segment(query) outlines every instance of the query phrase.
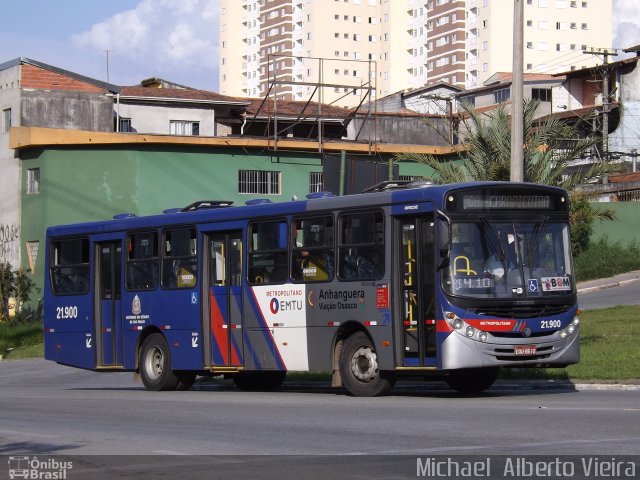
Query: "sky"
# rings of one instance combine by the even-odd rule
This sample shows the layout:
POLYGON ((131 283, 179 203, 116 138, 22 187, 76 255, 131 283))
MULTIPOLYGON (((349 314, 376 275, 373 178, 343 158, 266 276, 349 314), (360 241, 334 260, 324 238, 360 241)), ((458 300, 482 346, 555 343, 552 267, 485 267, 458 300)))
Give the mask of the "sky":
MULTIPOLYGON (((0 64, 18 57, 25 57, 118 85, 135 85, 145 78, 158 77, 196 88, 218 91, 218 0, 0 0, 3 23, 0 32, 0 64)), ((613 0, 613 46, 624 48, 640 44, 640 0, 613 0)), ((606 45, 593 45, 593 47, 611 47, 606 45)), ((589 0, 596 3, 603 0, 589 0)))

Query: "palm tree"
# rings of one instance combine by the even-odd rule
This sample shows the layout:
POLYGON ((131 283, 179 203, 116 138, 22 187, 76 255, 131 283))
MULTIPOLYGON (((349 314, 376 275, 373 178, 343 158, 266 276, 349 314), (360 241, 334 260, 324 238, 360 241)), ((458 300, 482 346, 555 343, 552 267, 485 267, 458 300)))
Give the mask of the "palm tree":
MULTIPOLYGON (((607 161, 595 162, 588 168, 569 174, 568 169, 571 161, 588 156, 599 140, 593 137, 578 138, 579 123, 570 124, 551 115, 538 122, 534 116, 539 100, 526 100, 524 104, 524 181, 561 187, 570 192, 571 200, 570 216, 572 228, 574 253, 578 253, 586 248, 592 231, 592 223, 596 218, 607 220, 615 219, 615 212, 610 209, 594 208, 585 194, 576 192, 577 185, 589 183, 618 170, 618 166, 607 161)), ((395 159, 422 162, 434 170, 431 180, 437 183, 457 183, 467 181, 509 181, 511 160, 511 118, 504 103, 485 115, 480 114, 471 106, 463 104, 462 121, 463 141, 466 147, 460 154, 460 161, 443 161, 429 154, 396 154, 395 159)), ((586 117, 582 122, 590 122, 586 117)))

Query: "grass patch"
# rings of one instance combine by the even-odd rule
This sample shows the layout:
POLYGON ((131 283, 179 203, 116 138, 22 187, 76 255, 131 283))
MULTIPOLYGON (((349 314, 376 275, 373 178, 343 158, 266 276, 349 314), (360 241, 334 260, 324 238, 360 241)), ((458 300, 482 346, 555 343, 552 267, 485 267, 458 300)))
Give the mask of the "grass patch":
POLYGON ((5 323, 0 323, 0 354, 7 358, 25 358, 42 356, 43 348, 43 328, 42 323, 7 322, 5 323))
POLYGON ((619 274, 636 270, 640 270, 640 245, 634 241, 630 242, 627 246, 623 246, 618 242, 610 244, 606 236, 591 244, 587 250, 574 258, 574 263, 577 282, 600 278, 607 278, 619 274))
POLYGON ((541 379, 598 380, 619 380, 640 379, 640 350, 637 346, 640 342, 640 306, 619 306, 611 308, 586 311, 580 316, 581 324, 581 356, 580 363, 568 366, 564 369, 505 369, 500 377, 524 379, 532 378, 541 379))

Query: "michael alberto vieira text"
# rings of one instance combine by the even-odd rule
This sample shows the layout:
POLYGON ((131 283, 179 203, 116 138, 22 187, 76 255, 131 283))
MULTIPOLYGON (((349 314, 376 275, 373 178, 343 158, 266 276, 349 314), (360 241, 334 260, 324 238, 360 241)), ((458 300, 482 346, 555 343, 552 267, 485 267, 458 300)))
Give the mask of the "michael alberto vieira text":
POLYGON ((637 462, 630 459, 622 460, 614 457, 604 458, 595 457, 553 458, 502 457, 496 456, 470 461, 459 460, 448 457, 437 457, 417 458, 417 476, 431 478, 443 477, 452 478, 460 477, 479 478, 557 478, 578 476, 582 478, 586 477, 601 478, 635 478, 637 462))

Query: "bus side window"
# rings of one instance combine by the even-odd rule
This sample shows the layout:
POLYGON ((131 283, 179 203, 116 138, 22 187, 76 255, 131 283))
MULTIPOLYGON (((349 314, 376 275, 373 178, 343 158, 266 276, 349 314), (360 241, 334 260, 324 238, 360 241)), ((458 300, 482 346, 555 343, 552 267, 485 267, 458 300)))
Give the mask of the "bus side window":
POLYGON ((51 283, 52 289, 55 294, 67 295, 72 294, 86 294, 89 290, 90 283, 89 274, 89 239, 70 239, 52 242, 50 273, 51 283))
POLYGON ((334 242, 333 217, 327 216, 325 217, 314 217, 302 219, 297 219, 292 222, 292 252, 291 277, 293 281, 304 282, 311 282, 328 281, 332 279, 334 274, 334 242))
POLYGON ((158 236, 156 232, 142 232, 127 236, 127 259, 125 267, 125 276, 126 288, 129 290, 149 290, 156 289, 158 285, 159 269, 158 246, 158 236))
POLYGON ((378 212, 349 214, 340 216, 340 233, 338 251, 338 274, 341 280, 369 280, 380 279, 384 274, 384 219, 382 213, 378 212))
POLYGON ((181 228, 179 229, 166 230, 163 235, 162 284, 164 288, 191 288, 195 286, 197 282, 197 254, 196 247, 197 241, 196 230, 192 228, 181 228))
POLYGON ((248 279, 250 284, 284 283, 288 279, 286 228, 286 222, 280 221, 266 221, 251 224, 249 228, 248 279))

